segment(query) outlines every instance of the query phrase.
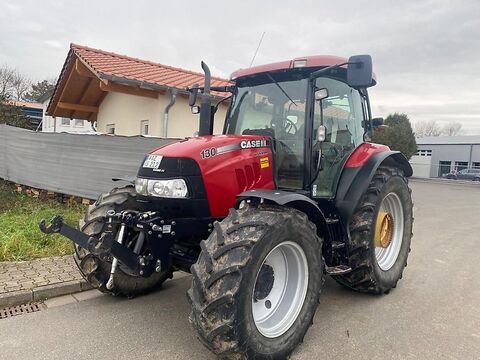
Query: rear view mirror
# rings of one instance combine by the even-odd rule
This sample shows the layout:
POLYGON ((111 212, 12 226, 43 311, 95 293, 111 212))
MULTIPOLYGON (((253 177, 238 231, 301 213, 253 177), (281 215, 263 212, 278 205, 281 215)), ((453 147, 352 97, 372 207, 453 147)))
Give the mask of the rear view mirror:
POLYGON ((384 126, 384 119, 380 117, 378 118, 373 118, 372 120, 372 124, 373 128, 377 128, 382 126, 383 124, 384 126))
POLYGON ((188 89, 189 93, 189 106, 192 107, 194 106, 197 100, 197 96, 199 88, 199 84, 195 84, 191 87, 193 88, 188 89))
POLYGON ((320 88, 322 89, 317 89, 315 92, 315 99, 316 101, 320 101, 328 97, 328 90, 325 88, 320 88))
POLYGON ((372 67, 372 60, 370 55, 356 55, 350 57, 348 61, 347 72, 347 79, 348 85, 356 89, 361 88, 366 88, 374 85, 372 67))

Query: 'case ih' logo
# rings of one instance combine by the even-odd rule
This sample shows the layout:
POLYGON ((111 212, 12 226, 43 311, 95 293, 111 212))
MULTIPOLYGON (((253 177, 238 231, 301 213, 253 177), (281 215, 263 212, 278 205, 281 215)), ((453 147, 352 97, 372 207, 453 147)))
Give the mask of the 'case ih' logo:
POLYGON ((243 140, 242 142, 241 140, 240 146, 242 149, 255 148, 267 147, 267 141, 265 140, 243 140))

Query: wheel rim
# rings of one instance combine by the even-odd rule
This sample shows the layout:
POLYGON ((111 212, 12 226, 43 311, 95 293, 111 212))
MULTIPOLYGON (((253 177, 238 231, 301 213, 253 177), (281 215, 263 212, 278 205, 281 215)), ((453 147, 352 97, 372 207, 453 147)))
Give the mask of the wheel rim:
MULTIPOLYGON (((391 239, 386 247, 380 246, 376 243, 375 252, 375 257, 380 268, 384 271, 386 271, 393 267, 399 255, 403 239, 404 231, 404 220, 403 205, 398 195, 392 192, 385 196, 381 203, 379 213, 388 213, 392 220, 391 239)), ((378 217, 376 221, 380 221, 378 217)))
POLYGON ((277 337, 285 333, 293 324, 297 318, 302 308, 308 288, 308 263, 303 249, 296 243, 290 241, 286 241, 281 243, 271 250, 264 260, 257 274, 254 291, 252 295, 252 309, 254 321, 259 332, 266 337, 271 338, 277 337))

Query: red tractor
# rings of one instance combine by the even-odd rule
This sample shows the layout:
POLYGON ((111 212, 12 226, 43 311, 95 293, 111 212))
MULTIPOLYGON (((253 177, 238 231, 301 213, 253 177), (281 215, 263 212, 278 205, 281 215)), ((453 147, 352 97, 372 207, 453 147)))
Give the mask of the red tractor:
POLYGON ((87 281, 103 292, 130 297, 156 289, 178 269, 192 273, 192 284, 187 294, 192 308, 190 320, 201 341, 218 356, 230 358, 281 359, 287 357, 302 340, 313 320, 326 274, 341 284, 362 293, 385 294, 396 286, 407 263, 412 233, 412 202, 407 180, 413 171, 403 154, 369 142, 374 128, 382 125, 383 119, 372 119, 367 88, 376 84, 370 55, 359 55, 346 59, 329 56, 312 56, 239 70, 232 75, 232 86, 210 88, 210 72, 204 62, 205 86, 190 88, 190 105, 196 104, 197 94, 201 96, 200 117, 199 135, 151 151, 144 159, 134 183, 103 195, 89 208, 80 223, 80 231, 68 226, 57 215, 48 227, 42 222, 39 227, 46 233, 59 232, 75 242, 75 260, 87 281), (231 99, 222 135, 212 136, 215 110, 210 91, 225 92, 231 99))

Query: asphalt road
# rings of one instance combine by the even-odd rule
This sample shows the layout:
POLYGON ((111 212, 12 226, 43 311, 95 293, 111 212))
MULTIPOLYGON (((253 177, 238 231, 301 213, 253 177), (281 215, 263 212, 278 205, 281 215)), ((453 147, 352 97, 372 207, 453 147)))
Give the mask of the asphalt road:
MULTIPOLYGON (((412 182, 415 207, 415 220, 414 237, 408 266, 398 287, 387 296, 373 296, 356 293, 343 288, 332 281, 327 281, 314 322, 303 343, 293 355, 294 359, 480 359, 480 187, 422 182, 412 182)), ((189 309, 185 294, 190 282, 189 275, 166 283, 163 290, 150 295, 130 300, 102 296, 72 304, 54 307, 36 313, 0 320, 0 359, 211 359, 215 358, 196 340, 195 334, 188 324, 189 309)))

